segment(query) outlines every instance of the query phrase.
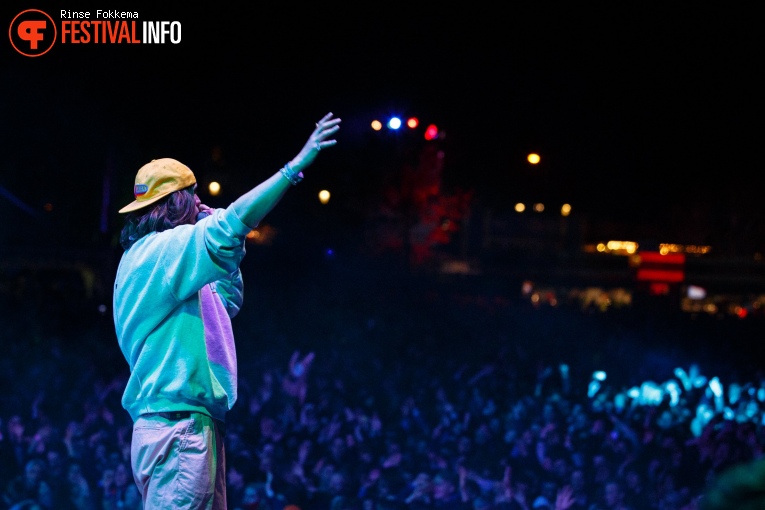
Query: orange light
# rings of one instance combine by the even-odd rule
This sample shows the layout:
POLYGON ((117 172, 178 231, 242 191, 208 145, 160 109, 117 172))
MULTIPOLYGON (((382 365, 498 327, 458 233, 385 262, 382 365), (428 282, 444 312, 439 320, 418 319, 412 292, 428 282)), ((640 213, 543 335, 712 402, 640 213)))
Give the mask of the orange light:
POLYGON ((382 128, 382 123, 378 120, 373 120, 371 124, 372 129, 376 131, 380 131, 382 128))
POLYGON ((416 117, 412 117, 407 120, 407 126, 412 129, 417 127, 419 124, 419 122, 417 118, 416 117))
POLYGON ((527 161, 532 164, 537 164, 541 161, 539 160, 541 159, 539 155, 535 153, 532 153, 527 156, 527 161))

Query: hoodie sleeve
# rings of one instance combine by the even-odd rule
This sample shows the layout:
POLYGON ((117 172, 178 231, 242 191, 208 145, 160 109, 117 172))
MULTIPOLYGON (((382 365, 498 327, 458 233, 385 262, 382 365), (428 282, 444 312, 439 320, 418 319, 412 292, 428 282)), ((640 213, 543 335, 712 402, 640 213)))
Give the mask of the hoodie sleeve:
POLYGON ((215 285, 225 294, 229 315, 234 306, 237 310, 241 304, 242 289, 239 265, 245 253, 244 240, 251 228, 241 222, 233 209, 230 207, 226 209, 218 209, 212 214, 193 225, 183 225, 175 228, 177 236, 172 243, 167 243, 163 250, 167 251, 160 258, 167 285, 176 299, 183 301, 200 290, 205 284, 222 281, 223 285, 215 285))
POLYGON ((224 305, 230 318, 236 317, 243 303, 243 283, 241 271, 237 270, 228 277, 217 281, 216 286, 217 293, 224 305))

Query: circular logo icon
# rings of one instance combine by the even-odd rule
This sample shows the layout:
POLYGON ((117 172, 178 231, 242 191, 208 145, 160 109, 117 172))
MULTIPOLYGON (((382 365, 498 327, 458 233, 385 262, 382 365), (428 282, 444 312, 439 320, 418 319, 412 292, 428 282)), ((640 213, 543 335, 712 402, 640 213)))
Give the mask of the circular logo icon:
POLYGON ((9 37, 12 45, 16 51, 25 56, 34 57, 40 56, 48 52, 56 42, 57 34, 56 26, 52 18, 46 13, 42 11, 34 9, 30 9, 21 12, 12 20, 9 30, 9 37))

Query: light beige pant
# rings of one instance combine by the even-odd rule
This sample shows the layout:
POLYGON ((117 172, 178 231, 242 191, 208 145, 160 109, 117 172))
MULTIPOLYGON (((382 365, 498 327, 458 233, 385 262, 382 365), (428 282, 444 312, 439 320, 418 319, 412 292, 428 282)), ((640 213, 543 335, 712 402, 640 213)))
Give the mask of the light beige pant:
POLYGON ((191 417, 175 421, 156 415, 141 416, 134 422, 131 449, 131 457, 134 479, 141 493, 145 510, 159 510, 182 509, 226 510, 226 484, 225 453, 221 427, 210 417, 201 413, 192 413, 191 417))

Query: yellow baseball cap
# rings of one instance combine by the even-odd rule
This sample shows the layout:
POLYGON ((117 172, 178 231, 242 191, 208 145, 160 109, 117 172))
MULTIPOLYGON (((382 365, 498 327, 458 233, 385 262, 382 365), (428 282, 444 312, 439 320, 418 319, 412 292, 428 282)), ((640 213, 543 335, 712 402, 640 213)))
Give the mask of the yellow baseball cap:
POLYGON ((153 203, 175 191, 179 191, 196 183, 195 175, 187 166, 174 159, 168 158, 154 159, 139 169, 135 178, 134 191, 135 200, 131 203, 119 210, 119 213, 127 213, 137 210, 153 203))

